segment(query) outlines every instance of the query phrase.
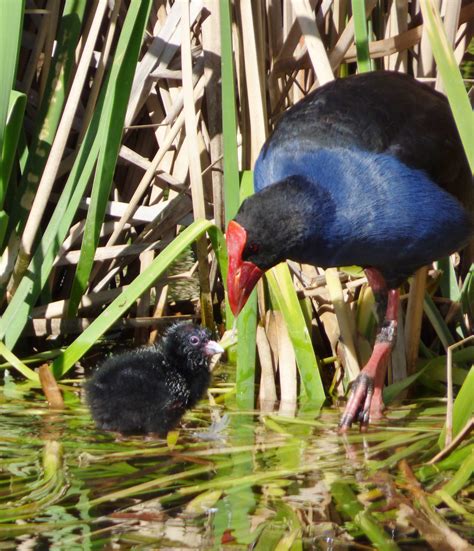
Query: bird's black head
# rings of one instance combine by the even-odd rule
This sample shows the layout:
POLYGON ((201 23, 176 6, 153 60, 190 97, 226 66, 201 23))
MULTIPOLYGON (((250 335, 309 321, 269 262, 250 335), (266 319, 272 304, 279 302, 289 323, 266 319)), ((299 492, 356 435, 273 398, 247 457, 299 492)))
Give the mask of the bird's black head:
POLYGON ((235 218, 236 222, 245 229, 247 236, 242 253, 242 260, 251 262, 264 271, 284 260, 292 257, 294 253, 305 240, 319 208, 319 197, 316 193, 316 188, 302 176, 292 176, 268 187, 248 198, 243 202, 235 218))
POLYGON ((211 339, 211 332, 207 329, 194 324, 184 322, 175 324, 170 327, 165 334, 162 344, 163 350, 167 357, 176 359, 177 366, 182 370, 196 371, 200 369, 208 367, 208 358, 215 354, 225 352, 218 343, 211 339))
POLYGON ((239 226, 245 230, 245 241, 241 253, 241 260, 244 262, 250 262, 259 268, 262 273, 282 261, 285 257, 285 248, 282 244, 280 237, 284 229, 272 214, 276 210, 273 204, 273 194, 269 194, 265 190, 246 199, 242 204, 234 220, 239 226))
POLYGON ((300 260, 301 254, 307 247, 310 231, 315 225, 320 197, 316 188, 303 177, 293 176, 270 186, 250 197, 243 202, 234 220, 229 223, 226 238, 229 258, 228 283, 229 303, 235 315, 241 310, 258 280, 265 271, 286 259, 300 260))

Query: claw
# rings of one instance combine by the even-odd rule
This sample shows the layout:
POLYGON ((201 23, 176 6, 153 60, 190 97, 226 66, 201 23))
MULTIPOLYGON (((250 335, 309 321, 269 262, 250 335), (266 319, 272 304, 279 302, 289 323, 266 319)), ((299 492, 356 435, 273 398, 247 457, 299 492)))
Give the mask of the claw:
POLYGON ((374 392, 374 381, 370 376, 365 376, 364 380, 366 383, 366 395, 364 405, 362 409, 359 414, 359 419, 361 426, 366 426, 369 422, 371 405, 374 392))
POLYGON ((353 383, 350 396, 339 425, 339 431, 343 433, 348 431, 355 419, 359 420, 361 430, 366 430, 369 421, 372 399, 374 392, 374 381, 372 377, 363 372, 358 376, 353 383))

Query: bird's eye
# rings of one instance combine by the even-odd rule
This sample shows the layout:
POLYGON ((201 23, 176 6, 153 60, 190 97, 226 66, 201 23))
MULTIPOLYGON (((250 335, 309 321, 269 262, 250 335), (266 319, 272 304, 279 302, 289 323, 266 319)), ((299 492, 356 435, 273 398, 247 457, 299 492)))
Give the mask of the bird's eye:
POLYGON ((194 335, 190 337, 190 343, 194 346, 198 345, 200 341, 199 337, 194 335))
POLYGON ((249 243, 247 248, 249 253, 254 254, 258 253, 260 248, 258 244, 253 242, 251 243, 249 243))

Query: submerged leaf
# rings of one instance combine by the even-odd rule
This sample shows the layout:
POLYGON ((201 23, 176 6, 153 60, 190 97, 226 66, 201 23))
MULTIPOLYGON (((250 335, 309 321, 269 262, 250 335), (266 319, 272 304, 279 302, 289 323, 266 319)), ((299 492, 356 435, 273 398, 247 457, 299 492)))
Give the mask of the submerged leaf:
POLYGON ((201 514, 205 513, 215 505, 222 495, 223 492, 220 490, 211 490, 204 492, 193 499, 188 503, 184 511, 189 514, 201 514))

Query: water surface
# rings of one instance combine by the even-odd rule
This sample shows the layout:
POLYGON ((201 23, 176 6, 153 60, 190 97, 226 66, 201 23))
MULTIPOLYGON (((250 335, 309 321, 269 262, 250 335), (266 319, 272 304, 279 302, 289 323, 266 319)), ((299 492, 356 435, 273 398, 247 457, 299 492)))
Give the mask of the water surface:
MULTIPOLYGON (((256 411, 239 411, 233 406, 231 393, 225 402, 222 395, 233 386, 222 382, 213 397, 222 402, 212 406, 205 400, 184 418, 178 433, 170 435, 169 442, 136 437, 123 439, 96 430, 81 399, 79 387, 70 383, 63 386, 67 408, 64 412, 50 412, 39 390, 31 389, 27 383, 16 384, 9 380, 0 394, 1 497, 0 502, 0 537, 3 548, 48 549, 99 549, 115 545, 121 549, 249 549, 374 549, 365 523, 374 523, 383 540, 402 549, 427 549, 427 544, 409 519, 400 519, 403 499, 411 506, 414 501, 403 470, 403 458, 428 491, 445 484, 470 452, 468 445, 453 465, 435 469, 423 463, 434 455, 445 408, 443 402, 418 402, 389 411, 389 417, 362 436, 356 429, 344 438, 336 433, 339 410, 305 411, 286 406, 264 415, 256 411), (222 430, 209 434, 212 418, 220 424, 222 430)), ((454 516, 442 503, 438 510, 449 527, 465 538, 473 537, 468 521, 461 515, 454 516)), ((472 505, 466 491, 460 502, 467 511, 472 505)))

